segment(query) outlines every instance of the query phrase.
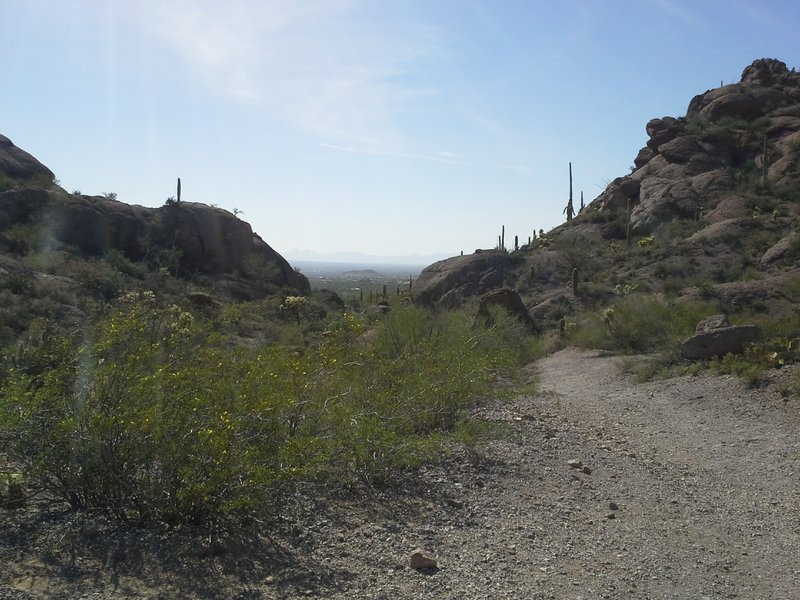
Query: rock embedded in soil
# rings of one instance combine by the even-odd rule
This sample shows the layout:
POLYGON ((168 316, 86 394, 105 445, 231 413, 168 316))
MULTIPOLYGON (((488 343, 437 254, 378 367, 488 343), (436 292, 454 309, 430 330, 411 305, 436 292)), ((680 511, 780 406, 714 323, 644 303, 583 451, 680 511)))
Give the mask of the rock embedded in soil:
POLYGON ((409 567, 416 570, 425 569, 434 569, 438 568, 438 560, 431 554, 422 548, 418 548, 411 552, 409 559, 409 567))

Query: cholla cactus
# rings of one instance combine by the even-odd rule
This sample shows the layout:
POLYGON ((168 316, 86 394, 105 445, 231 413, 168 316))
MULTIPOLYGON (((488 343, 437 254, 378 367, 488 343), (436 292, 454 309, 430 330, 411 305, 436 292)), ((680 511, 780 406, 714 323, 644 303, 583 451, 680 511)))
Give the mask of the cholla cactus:
POLYGON ((612 334, 614 330, 614 318, 615 312, 613 308, 608 308, 603 311, 601 316, 602 320, 605 324, 609 330, 612 334))
POLYGON ((300 325, 301 313, 304 310, 308 303, 308 298, 301 296, 287 296, 282 303, 280 308, 295 317, 297 324, 300 325))

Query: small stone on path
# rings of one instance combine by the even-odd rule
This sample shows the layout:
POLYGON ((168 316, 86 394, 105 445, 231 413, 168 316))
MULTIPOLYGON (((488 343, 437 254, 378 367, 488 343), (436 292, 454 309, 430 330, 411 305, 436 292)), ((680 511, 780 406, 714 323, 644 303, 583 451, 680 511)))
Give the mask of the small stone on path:
POLYGON ((434 569, 438 568, 438 562, 436 558, 422 548, 418 548, 411 552, 409 559, 409 564, 410 568, 419 570, 420 569, 434 569))

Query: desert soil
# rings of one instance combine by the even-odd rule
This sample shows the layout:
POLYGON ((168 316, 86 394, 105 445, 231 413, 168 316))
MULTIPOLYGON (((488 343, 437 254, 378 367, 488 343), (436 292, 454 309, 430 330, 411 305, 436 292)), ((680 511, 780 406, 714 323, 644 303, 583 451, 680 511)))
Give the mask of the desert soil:
POLYGON ((272 527, 271 537, 252 532, 219 542, 183 531, 119 530, 93 516, 69 514, 56 505, 0 512, 0 600, 43 598, 244 598, 441 598, 490 599, 703 598, 789 599, 800 597, 800 505, 797 489, 800 461, 798 398, 783 393, 790 369, 772 372, 770 384, 752 391, 730 376, 690 376, 639 384, 619 370, 619 359, 588 351, 567 348, 533 365, 540 381, 538 394, 484 405, 477 415, 502 426, 473 452, 453 450, 438 463, 397 482, 396 486, 332 500, 298 492, 292 511, 272 527), (409 553, 421 547, 437 559, 437 568, 417 570, 408 567, 409 553))

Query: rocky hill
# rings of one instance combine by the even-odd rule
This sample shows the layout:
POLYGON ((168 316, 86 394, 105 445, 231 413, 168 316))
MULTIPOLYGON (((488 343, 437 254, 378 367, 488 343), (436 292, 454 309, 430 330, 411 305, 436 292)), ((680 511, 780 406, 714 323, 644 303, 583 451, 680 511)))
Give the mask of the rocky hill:
POLYGON ((250 225, 227 211, 203 204, 173 200, 156 209, 118 202, 112 193, 100 197, 68 192, 59 186, 52 171, 0 134, 0 291, 6 313, 0 328, 0 339, 7 340, 20 331, 31 317, 80 318, 88 300, 106 301, 132 290, 150 289, 178 293, 203 292, 221 300, 254 300, 279 292, 305 295, 311 292, 309 282, 252 230, 250 225), (14 306, 27 309, 9 316, 14 306))
POLYGON ((636 290, 680 298, 711 298, 727 309, 762 311, 785 308, 791 303, 800 246, 797 229, 800 212, 800 74, 775 59, 759 59, 744 69, 740 82, 710 90, 691 99, 685 116, 654 118, 644 127, 649 139, 633 161, 630 174, 614 179, 598 197, 571 220, 512 252, 496 249, 448 259, 428 266, 415 283, 412 293, 419 303, 455 305, 503 284, 519 291, 536 319, 553 320, 636 290))

